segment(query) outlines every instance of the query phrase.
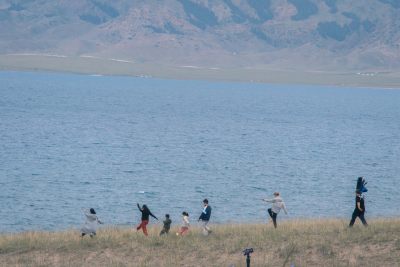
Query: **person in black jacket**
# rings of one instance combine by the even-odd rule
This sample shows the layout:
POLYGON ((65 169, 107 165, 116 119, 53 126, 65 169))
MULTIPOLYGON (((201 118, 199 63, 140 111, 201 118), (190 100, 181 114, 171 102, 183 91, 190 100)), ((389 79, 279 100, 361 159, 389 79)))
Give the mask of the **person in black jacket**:
POLYGON ((210 234, 212 232, 208 225, 211 215, 211 206, 208 205, 208 199, 204 199, 203 202, 204 207, 202 212, 198 220, 199 221, 201 220, 202 222, 203 234, 206 235, 210 234))
POLYGON ((154 215, 151 212, 147 206, 148 205, 144 205, 143 204, 142 209, 138 203, 137 202, 137 206, 139 210, 142 214, 141 218, 141 222, 139 226, 136 228, 138 232, 141 228, 146 236, 148 236, 147 228, 146 227, 149 222, 149 216, 151 216, 156 219, 158 220, 158 218, 154 215))
POLYGON ((352 216, 351 220, 349 224, 349 227, 352 227, 354 224, 357 217, 359 217, 364 226, 368 226, 364 216, 365 210, 365 206, 364 199, 361 194, 361 191, 357 190, 356 193, 356 205, 354 210, 352 216))

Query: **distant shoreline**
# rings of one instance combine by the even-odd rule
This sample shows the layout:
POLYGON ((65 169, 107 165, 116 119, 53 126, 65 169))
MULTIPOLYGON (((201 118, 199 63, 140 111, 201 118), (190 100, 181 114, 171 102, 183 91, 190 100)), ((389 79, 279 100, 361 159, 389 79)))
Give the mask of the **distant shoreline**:
POLYGON ((357 87, 391 89, 400 89, 400 72, 345 72, 305 71, 283 70, 270 69, 266 67, 242 68, 225 68, 212 66, 208 67, 189 65, 182 65, 176 66, 151 63, 144 63, 121 59, 109 58, 101 58, 89 56, 73 57, 68 57, 63 55, 49 54, 10 54, 6 55, 0 55, 0 71, 46 71, 93 75, 109 75, 128 76, 150 78, 173 79, 180 80, 203 80, 212 81, 262 83, 277 84, 293 84, 318 85, 348 87, 357 87))

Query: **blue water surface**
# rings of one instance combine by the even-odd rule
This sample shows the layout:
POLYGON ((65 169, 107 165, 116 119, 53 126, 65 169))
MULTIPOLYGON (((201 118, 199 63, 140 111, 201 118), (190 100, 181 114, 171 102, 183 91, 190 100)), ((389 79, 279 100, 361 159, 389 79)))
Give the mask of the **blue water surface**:
POLYGON ((354 193, 357 176, 363 176, 367 179, 369 192, 365 194, 367 211, 366 218, 399 216, 400 132, 400 90, 347 88, 315 86, 163 80, 126 77, 103 77, 68 74, 0 72, 0 232, 11 232, 28 230, 54 230, 80 227, 84 219, 80 208, 95 208, 100 218, 108 225, 133 225, 139 221, 140 215, 135 206, 137 202, 147 204, 156 216, 163 218, 164 213, 170 213, 174 223, 180 223, 180 212, 188 211, 193 222, 200 215, 203 199, 207 196, 213 209, 212 220, 216 223, 239 222, 260 222, 266 219, 268 206, 259 199, 271 196, 274 191, 280 191, 288 207, 289 215, 280 214, 279 219, 334 217, 349 218, 354 207, 354 193))

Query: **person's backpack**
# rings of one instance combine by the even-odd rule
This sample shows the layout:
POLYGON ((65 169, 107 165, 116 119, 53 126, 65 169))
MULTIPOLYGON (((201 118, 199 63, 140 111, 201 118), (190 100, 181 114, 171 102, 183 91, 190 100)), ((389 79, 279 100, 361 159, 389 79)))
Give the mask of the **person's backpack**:
POLYGON ((368 190, 365 186, 367 183, 363 177, 358 177, 357 181, 356 190, 362 193, 368 192, 368 190))

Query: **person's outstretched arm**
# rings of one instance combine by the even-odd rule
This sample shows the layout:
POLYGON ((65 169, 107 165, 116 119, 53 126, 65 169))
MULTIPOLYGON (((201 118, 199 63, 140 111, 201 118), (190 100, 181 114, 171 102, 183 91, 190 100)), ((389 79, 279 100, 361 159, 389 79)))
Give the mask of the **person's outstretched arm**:
POLYGON ((273 203, 274 201, 274 199, 262 199, 262 201, 270 203, 273 203))
POLYGON ((149 211, 149 215, 156 219, 157 220, 159 219, 154 215, 150 212, 152 211, 149 211))
POLYGON ((282 202, 282 207, 286 215, 288 214, 286 206, 284 202, 282 202))
POLYGON ((138 206, 139 211, 143 212, 142 208, 140 206, 138 202, 137 204, 137 208, 138 206))

